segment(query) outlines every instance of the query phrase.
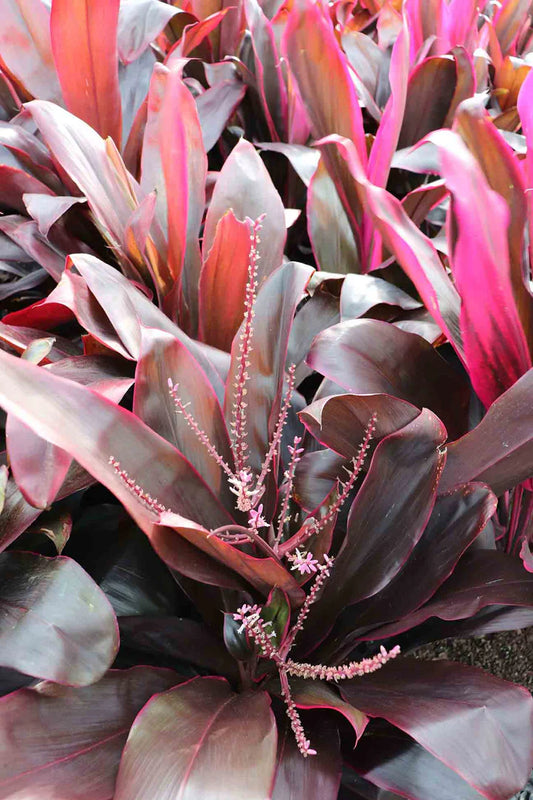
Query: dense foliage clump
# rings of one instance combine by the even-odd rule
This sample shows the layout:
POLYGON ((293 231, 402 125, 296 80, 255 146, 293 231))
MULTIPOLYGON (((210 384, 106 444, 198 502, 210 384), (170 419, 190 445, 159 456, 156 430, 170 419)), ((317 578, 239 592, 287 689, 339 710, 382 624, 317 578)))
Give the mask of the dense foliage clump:
POLYGON ((416 659, 411 652, 436 640, 524 628, 533 624, 533 202, 533 8, 528 0, 481 3, 474 0, 235 0, 234 4, 154 0, 0 0, 0 800, 186 800, 393 800, 506 800, 524 786, 533 765, 533 698, 524 688, 464 664, 416 659))

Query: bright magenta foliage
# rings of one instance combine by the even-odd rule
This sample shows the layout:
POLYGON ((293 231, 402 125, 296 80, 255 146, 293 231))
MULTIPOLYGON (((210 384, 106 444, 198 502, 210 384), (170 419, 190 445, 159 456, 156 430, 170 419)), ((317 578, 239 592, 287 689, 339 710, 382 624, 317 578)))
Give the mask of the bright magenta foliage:
POLYGON ((355 800, 382 795, 420 800, 506 800, 526 782, 533 763, 533 701, 527 690, 465 665, 408 658, 409 652, 430 641, 524 627, 533 624, 533 291, 533 12, 529 0, 358 0, 237 0, 233 3, 198 0, 0 0, 0 408, 0 754, 0 798, 116 800, 218 797, 233 800, 355 800))

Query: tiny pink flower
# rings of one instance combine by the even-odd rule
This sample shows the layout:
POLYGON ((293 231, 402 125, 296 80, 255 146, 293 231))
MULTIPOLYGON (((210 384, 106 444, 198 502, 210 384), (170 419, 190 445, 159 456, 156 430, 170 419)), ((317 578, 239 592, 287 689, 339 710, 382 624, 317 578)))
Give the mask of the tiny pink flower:
POLYGON ((288 558, 293 564, 291 568, 293 570, 299 570, 300 574, 311 574, 317 572, 320 566, 318 560, 313 557, 312 553, 303 551, 297 549, 293 555, 288 556, 288 558))
POLYGON ((264 518, 262 515, 263 509, 263 504, 260 504, 257 509, 253 509, 249 511, 249 520, 251 527, 257 530, 262 527, 270 527, 268 522, 264 518))

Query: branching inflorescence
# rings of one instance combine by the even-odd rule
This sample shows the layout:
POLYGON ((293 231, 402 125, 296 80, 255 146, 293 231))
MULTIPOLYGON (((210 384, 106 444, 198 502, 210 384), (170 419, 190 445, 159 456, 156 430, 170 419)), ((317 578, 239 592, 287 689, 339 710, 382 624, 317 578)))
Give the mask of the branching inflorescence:
MULTIPOLYGON (((305 757, 316 754, 306 737, 289 685, 289 676, 313 680, 338 681, 362 676, 378 669, 399 653, 398 646, 387 652, 383 647, 375 657, 341 666, 327 666, 295 662, 289 655, 295 640, 331 572, 334 560, 325 554, 322 563, 310 552, 303 548, 304 544, 334 521, 350 494, 363 467, 376 426, 376 414, 371 417, 356 455, 347 469, 347 477, 344 481, 338 480, 332 500, 320 517, 310 515, 293 536, 284 541, 284 536, 291 519, 289 512, 297 467, 303 452, 301 437, 295 436, 289 450, 290 460, 284 472, 279 508, 276 518, 269 522, 265 517, 263 504, 259 503, 264 494, 267 477, 279 463, 282 439, 295 387, 295 364, 287 369, 287 387, 274 430, 258 475, 254 475, 248 460, 247 393, 253 347, 253 324, 257 285, 259 235, 262 217, 250 224, 250 255, 244 303, 244 318, 236 341, 237 353, 230 425, 230 443, 233 465, 222 457, 179 394, 179 385, 168 378, 169 392, 176 409, 202 445, 226 475, 231 492, 235 494, 237 510, 248 513, 248 526, 228 525, 208 533, 235 546, 251 543, 266 556, 278 560, 284 559, 303 576, 316 576, 294 622, 279 645, 271 628, 272 623, 263 619, 260 606, 244 604, 233 616, 258 649, 260 657, 273 661, 277 667, 287 712, 300 751, 305 757)), ((147 509, 158 515, 168 510, 157 499, 152 497, 131 478, 114 457, 110 456, 109 463, 122 482, 147 509)))
POLYGON ((294 624, 288 631, 280 645, 276 645, 271 621, 265 621, 261 615, 261 606, 244 604, 232 617, 241 624, 239 631, 245 632, 258 648, 260 656, 276 663, 279 675, 282 695, 286 705, 286 709, 298 747, 303 756, 315 755, 316 751, 310 747, 310 740, 306 737, 297 708, 292 697, 288 678, 290 676, 307 679, 337 682, 364 676, 377 670, 399 654, 400 649, 397 645, 389 651, 382 647, 377 655, 360 661, 338 666, 331 666, 298 662, 288 657, 298 632, 302 629, 311 607, 318 597, 325 582, 330 576, 334 560, 326 555, 322 564, 309 557, 310 554, 299 553, 293 560, 293 569, 298 569, 304 575, 310 568, 317 573, 314 583, 301 608, 294 624))

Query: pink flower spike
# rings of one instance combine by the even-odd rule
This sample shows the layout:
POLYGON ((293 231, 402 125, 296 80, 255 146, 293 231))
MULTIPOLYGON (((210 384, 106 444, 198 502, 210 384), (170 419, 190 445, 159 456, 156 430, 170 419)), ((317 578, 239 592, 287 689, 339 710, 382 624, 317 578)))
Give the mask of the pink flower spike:
POLYGON ((251 527, 257 530, 262 527, 270 527, 268 522, 264 518, 262 515, 263 509, 263 504, 260 504, 257 509, 253 509, 249 511, 249 520, 251 527))
POLYGON ((297 549, 293 555, 289 555, 288 559, 293 562, 291 569, 294 570, 299 570, 300 574, 309 574, 316 573, 320 567, 318 560, 313 557, 312 553, 303 551, 297 549))

